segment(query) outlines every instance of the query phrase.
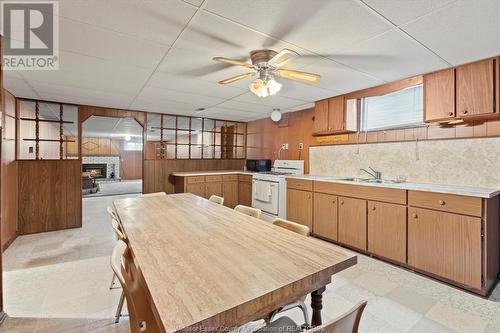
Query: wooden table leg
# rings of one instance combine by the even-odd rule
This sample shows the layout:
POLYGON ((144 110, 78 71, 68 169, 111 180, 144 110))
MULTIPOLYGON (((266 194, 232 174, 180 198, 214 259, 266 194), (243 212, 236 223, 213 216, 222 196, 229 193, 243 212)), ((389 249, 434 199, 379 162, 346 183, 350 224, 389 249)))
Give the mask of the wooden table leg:
POLYGON ((311 307, 313 312, 312 315, 312 319, 311 323, 312 327, 314 327, 322 325, 321 311, 322 309, 322 295, 326 288, 327 287, 323 287, 311 293, 311 307))

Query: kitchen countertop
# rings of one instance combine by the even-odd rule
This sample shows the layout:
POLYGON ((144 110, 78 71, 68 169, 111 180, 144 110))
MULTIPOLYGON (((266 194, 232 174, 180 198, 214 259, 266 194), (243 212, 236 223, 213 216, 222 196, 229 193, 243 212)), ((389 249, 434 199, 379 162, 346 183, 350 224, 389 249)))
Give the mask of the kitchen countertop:
POLYGON ((346 177, 335 177, 323 176, 309 175, 291 175, 286 178, 290 178, 308 180, 354 185, 365 186, 371 186, 389 188, 408 190, 432 192, 468 196, 486 198, 491 198, 500 194, 500 189, 496 188, 488 188, 468 186, 438 184, 418 183, 407 182, 397 183, 369 183, 365 182, 341 180, 341 178, 348 178, 346 177))
POLYGON ((199 176, 221 175, 237 174, 235 175, 251 175, 254 173, 252 172, 241 170, 216 170, 214 171, 199 171, 177 172, 172 172, 173 177, 174 176, 180 177, 199 176))

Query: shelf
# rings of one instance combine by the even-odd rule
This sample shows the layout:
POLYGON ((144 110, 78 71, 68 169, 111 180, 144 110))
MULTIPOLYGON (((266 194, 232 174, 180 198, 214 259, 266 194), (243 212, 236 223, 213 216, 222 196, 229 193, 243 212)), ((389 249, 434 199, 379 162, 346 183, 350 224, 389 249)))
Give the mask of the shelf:
MULTIPOLYGON (((38 139, 39 142, 71 142, 75 142, 75 140, 70 140, 64 139, 66 140, 54 139, 38 139)), ((26 139, 26 138, 22 140, 25 141, 32 141, 34 142, 38 140, 34 139, 26 139)))
MULTIPOLYGON (((61 123, 61 121, 59 120, 44 119, 28 118, 22 117, 18 119, 25 121, 44 122, 57 123, 61 123)), ((72 121, 62 121, 62 123, 69 124, 74 124, 74 122, 72 121)))

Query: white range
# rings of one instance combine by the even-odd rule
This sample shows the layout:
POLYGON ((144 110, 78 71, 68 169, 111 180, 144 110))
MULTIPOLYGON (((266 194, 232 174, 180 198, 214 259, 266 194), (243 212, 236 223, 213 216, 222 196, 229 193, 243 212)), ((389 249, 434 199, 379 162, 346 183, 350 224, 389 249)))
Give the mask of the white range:
POLYGON ((275 217, 286 218, 286 196, 287 188, 285 176, 293 174, 304 174, 304 160, 276 160, 274 163, 274 167, 273 171, 253 174, 252 184, 252 207, 261 209, 263 213, 275 217))

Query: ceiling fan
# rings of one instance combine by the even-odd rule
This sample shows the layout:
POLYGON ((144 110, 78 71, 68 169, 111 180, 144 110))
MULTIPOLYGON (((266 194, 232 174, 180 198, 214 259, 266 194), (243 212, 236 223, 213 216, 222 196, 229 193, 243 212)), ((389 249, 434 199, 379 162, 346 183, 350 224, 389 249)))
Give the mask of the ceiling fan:
POLYGON ((252 69, 252 71, 235 76, 219 81, 219 84, 227 84, 254 76, 258 74, 259 77, 250 83, 249 88, 255 94, 260 97, 265 97, 276 94, 280 90, 282 85, 275 79, 280 77, 311 84, 320 82, 320 75, 312 73, 283 68, 283 66, 291 60, 300 55, 296 52, 286 48, 278 52, 271 50, 258 50, 250 52, 251 64, 240 60, 221 57, 214 57, 213 60, 232 65, 240 66, 252 69))

